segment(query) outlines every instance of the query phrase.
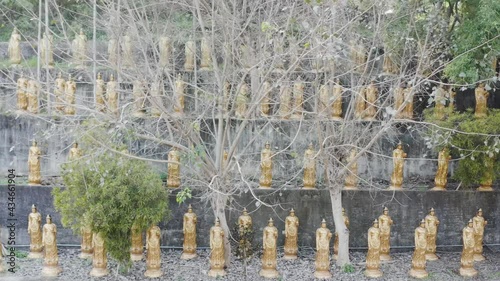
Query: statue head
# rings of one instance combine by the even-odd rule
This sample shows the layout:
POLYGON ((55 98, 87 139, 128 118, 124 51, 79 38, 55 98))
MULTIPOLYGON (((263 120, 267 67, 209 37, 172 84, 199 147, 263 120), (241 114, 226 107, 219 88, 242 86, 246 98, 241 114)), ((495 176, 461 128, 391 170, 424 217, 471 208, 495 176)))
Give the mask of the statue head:
POLYGON ((32 211, 33 213, 37 212, 37 208, 35 204, 32 204, 32 211))
POLYGON ((485 87, 485 83, 484 82, 480 82, 478 85, 478 87, 483 88, 485 87))
POLYGON ((434 208, 431 208, 429 213, 431 213, 429 214, 433 216, 435 213, 435 212, 434 208))
POLYGON ((112 73, 110 76, 110 81, 114 81, 114 76, 112 73))
POLYGON ((310 142, 308 148, 309 150, 313 150, 313 144, 314 143, 310 142))
POLYGON ((268 140, 265 145, 266 150, 267 149, 270 149, 270 144, 268 140))
POLYGON ((397 149, 402 149, 402 142, 400 141, 397 146, 397 149))
POLYGON ((342 208, 342 214, 345 215, 345 210, 346 209, 342 208))
POLYGON ((376 80, 372 78, 370 81, 370 84, 373 85, 374 85, 376 81, 374 81, 376 80))
POLYGON ((373 222, 373 227, 378 228, 379 227, 379 223, 377 219, 376 218, 373 222))
POLYGON ((335 78, 335 80, 334 80, 336 84, 340 84, 340 79, 339 78, 335 78))
POLYGON ((220 221, 218 217, 217 217, 215 222, 215 226, 220 226, 220 221))
POLYGON ((274 226, 273 220, 271 217, 268 221, 268 226, 274 226))
POLYGON ((244 207, 243 211, 243 215, 248 215, 246 207, 244 207))
POLYGON ((388 215, 389 211, 390 210, 386 207, 383 208, 383 213, 384 215, 388 215))
POLYGON ((181 78, 183 78, 181 73, 178 73, 177 76, 177 80, 179 80, 179 81, 183 79, 181 78))
POLYGON ((36 147, 37 145, 37 141, 35 140, 32 141, 32 146, 36 147))
POLYGON ((290 210, 290 216, 295 216, 295 212, 293 208, 290 210))
POLYGON ((78 144, 76 141, 73 145, 74 148, 78 148, 78 144))
POLYGON ((61 79, 62 77, 62 72, 59 72, 58 74, 58 78, 61 79))
POLYGON ((477 211, 477 215, 480 217, 484 216, 483 215, 482 207, 481 209, 480 207, 477 211))
POLYGON ((321 223, 321 227, 324 228, 326 228, 326 221, 324 218, 321 223))
POLYGON ((100 72, 97 74, 97 79, 101 80, 102 78, 102 76, 100 72))
POLYGON ((425 228, 425 221, 423 218, 420 223, 420 227, 421 227, 425 228))
POLYGON ((473 221, 471 218, 468 222, 468 227, 472 228, 473 226, 473 221))
POLYGON ((14 27, 13 32, 13 34, 18 34, 18 30, 17 27, 14 27))
POLYGON ((193 212, 191 204, 189 204, 188 207, 188 213, 192 213, 193 212))
POLYGON ((46 218, 46 220, 47 224, 51 224, 52 223, 52 219, 49 213, 46 218))
POLYGON ((70 73, 68 76, 68 81, 72 81, 72 76, 70 73))
POLYGON ((83 30, 81 27, 79 33, 80 35, 84 35, 83 30))

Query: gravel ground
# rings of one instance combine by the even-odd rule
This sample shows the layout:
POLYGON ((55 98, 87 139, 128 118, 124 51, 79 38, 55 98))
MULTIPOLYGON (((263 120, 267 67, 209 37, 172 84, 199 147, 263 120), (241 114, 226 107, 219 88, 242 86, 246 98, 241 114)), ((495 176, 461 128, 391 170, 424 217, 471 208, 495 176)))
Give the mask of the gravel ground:
MULTIPOLYGON (((146 280, 143 274, 145 270, 145 261, 136 262, 128 274, 124 275, 116 275, 117 265, 109 258, 108 267, 111 272, 109 276, 101 278, 92 278, 88 275, 92 267, 91 260, 83 260, 78 257, 79 249, 59 249, 60 265, 63 270, 59 277, 51 280, 79 281, 84 280, 100 280, 104 281, 119 280, 146 280)), ((476 278, 462 278, 458 273, 460 262, 460 252, 448 253, 438 253, 440 260, 427 263, 427 270, 430 274, 427 280, 500 280, 500 253, 486 252, 487 261, 475 263, 475 268, 480 272, 476 278)), ((200 280, 212 280, 206 274, 209 268, 208 258, 209 252, 205 250, 199 250, 197 258, 187 261, 180 260, 181 250, 163 250, 162 259, 163 277, 153 280, 173 280, 177 281, 200 280)), ((302 281, 315 280, 313 276, 314 268, 314 252, 310 250, 302 250, 299 259, 294 261, 286 261, 280 256, 278 260, 278 269, 281 275, 278 280, 298 280, 302 281)), ((392 253, 393 260, 382 264, 381 269, 384 275, 380 280, 414 280, 407 275, 411 265, 411 252, 392 253)), ((0 273, 0 280, 11 281, 30 281, 47 280, 40 277, 42 265, 42 260, 33 260, 21 258, 16 261, 18 270, 15 274, 9 273, 0 273)), ((261 265, 259 257, 254 257, 247 264, 247 278, 245 278, 244 268, 240 260, 233 260, 225 278, 220 278, 216 280, 246 280, 250 281, 265 280, 258 275, 261 265)), ((365 252, 353 252, 350 257, 355 271, 347 274, 339 266, 332 269, 333 276, 332 280, 358 281, 369 280, 363 276, 365 256, 365 252)))

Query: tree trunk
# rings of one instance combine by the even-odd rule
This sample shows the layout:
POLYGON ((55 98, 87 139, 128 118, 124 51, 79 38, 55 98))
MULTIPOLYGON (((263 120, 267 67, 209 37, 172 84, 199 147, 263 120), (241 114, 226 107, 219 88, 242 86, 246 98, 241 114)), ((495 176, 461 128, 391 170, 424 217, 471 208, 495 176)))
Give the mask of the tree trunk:
POLYGON ((337 263, 341 267, 345 265, 350 263, 349 252, 349 231, 344 223, 344 219, 342 215, 342 202, 341 185, 334 185, 336 186, 331 186, 329 190, 331 202, 333 216, 335 225, 335 229, 338 234, 339 239, 339 243, 337 263))
POLYGON ((214 211, 215 217, 220 219, 220 225, 224 231, 224 238, 225 260, 225 266, 229 268, 231 257, 231 246, 229 240, 230 233, 230 229, 226 218, 225 207, 229 196, 217 193, 214 200, 212 202, 212 207, 214 211))

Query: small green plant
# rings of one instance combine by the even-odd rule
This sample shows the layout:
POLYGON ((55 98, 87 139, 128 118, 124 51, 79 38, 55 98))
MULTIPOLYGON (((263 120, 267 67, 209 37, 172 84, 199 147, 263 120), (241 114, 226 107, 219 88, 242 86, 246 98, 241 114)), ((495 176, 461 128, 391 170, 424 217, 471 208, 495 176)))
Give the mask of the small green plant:
POLYGON ((351 264, 347 264, 345 265, 344 265, 342 269, 344 273, 354 273, 355 271, 355 269, 353 265, 351 264))
POLYGON ((26 258, 28 255, 28 253, 23 251, 16 250, 14 251, 16 258, 26 258))
POLYGON ((192 198, 192 196, 191 189, 187 187, 177 193, 176 197, 176 201, 178 204, 182 204, 183 203, 188 199, 192 198))

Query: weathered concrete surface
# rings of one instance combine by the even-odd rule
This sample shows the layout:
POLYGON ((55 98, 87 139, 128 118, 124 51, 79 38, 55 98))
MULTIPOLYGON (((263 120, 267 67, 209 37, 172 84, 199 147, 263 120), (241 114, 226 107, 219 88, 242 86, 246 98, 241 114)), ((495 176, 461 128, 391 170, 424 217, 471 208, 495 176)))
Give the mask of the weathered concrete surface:
MULTIPOLYGON (((367 246, 367 231, 373 220, 381 214, 383 206, 387 206, 394 221, 391 237, 391 245, 412 247, 414 242, 414 231, 421 219, 425 217, 429 208, 434 207, 441 222, 439 228, 437 244, 441 246, 450 245, 461 245, 461 232, 468 220, 474 216, 477 208, 481 207, 488 221, 484 239, 485 244, 500 244, 500 192, 450 191, 445 192, 413 191, 392 192, 388 191, 343 191, 343 204, 351 222, 350 246, 355 248, 367 246)), ((254 221, 255 243, 260 244, 263 228, 266 224, 271 216, 280 232, 279 239, 280 246, 284 243, 284 237, 281 233, 284 228, 284 220, 288 214, 288 210, 293 207, 300 220, 299 239, 299 246, 314 247, 314 234, 324 217, 330 230, 334 230, 329 194, 327 190, 304 191, 296 190, 253 190, 258 198, 273 207, 268 207, 258 203, 249 192, 234 198, 226 209, 231 228, 234 226, 243 207, 247 208, 254 221)), ((15 216, 17 220, 16 244, 29 244, 29 238, 27 234, 27 218, 32 204, 36 202, 43 217, 50 213, 58 227, 58 244, 79 244, 79 238, 73 235, 71 231, 62 227, 60 223, 60 215, 54 210, 51 193, 52 186, 16 186, 16 205, 15 216)), ((174 194, 169 199, 172 216, 168 223, 159 225, 162 229, 162 245, 182 247, 182 215, 186 212, 187 203, 191 203, 198 216, 198 245, 206 248, 209 244, 209 228, 213 225, 214 217, 210 207, 197 200, 191 200, 182 205, 176 204, 174 194)), ((7 205, 7 186, 0 186, 0 223, 2 227, 1 241, 6 242, 7 232, 5 227, 8 214, 7 205)))

